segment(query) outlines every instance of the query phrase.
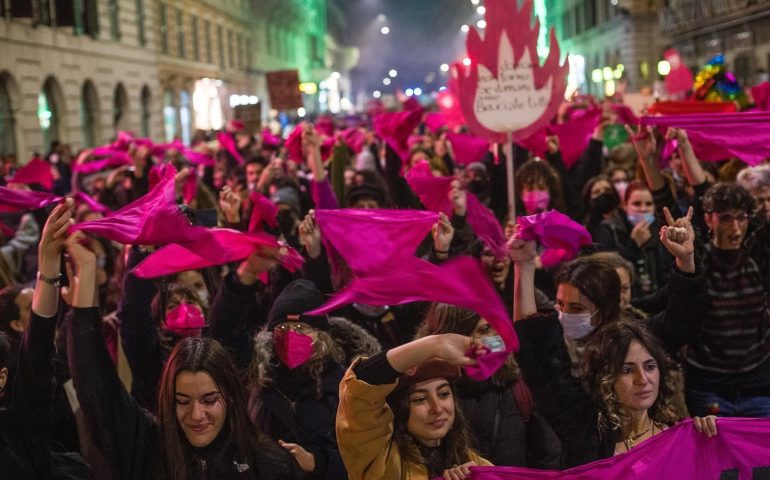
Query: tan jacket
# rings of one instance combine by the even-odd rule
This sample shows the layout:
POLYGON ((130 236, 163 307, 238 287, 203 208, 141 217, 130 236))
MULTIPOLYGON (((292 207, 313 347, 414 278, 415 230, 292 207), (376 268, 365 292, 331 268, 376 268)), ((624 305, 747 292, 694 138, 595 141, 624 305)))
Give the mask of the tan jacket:
MULTIPOLYGON (((394 389, 397 383, 382 385, 370 385, 356 378, 353 367, 359 363, 361 359, 357 359, 347 371, 340 385, 339 404, 336 420, 336 428, 339 450, 348 473, 350 480, 429 480, 426 465, 406 463, 402 461, 397 445, 393 442, 393 414, 386 402, 386 398, 394 389)), ((490 466, 489 462, 470 449, 468 457, 479 465, 490 466)))

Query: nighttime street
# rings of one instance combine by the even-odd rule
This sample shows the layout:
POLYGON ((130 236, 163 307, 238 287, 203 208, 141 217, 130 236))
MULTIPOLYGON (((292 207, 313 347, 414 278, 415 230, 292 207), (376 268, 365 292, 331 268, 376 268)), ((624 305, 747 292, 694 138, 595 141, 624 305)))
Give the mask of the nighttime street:
POLYGON ((0 480, 573 480, 770 479, 770 0, 0 0, 0 480))

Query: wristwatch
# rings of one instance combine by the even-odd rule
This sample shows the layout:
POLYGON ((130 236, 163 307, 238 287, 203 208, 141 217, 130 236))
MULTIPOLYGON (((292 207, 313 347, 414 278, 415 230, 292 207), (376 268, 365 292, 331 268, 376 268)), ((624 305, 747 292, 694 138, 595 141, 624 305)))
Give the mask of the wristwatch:
POLYGON ((61 282, 63 277, 61 273, 55 277, 51 278, 47 277, 38 271, 36 276, 37 280, 42 281, 56 288, 61 288, 61 282))

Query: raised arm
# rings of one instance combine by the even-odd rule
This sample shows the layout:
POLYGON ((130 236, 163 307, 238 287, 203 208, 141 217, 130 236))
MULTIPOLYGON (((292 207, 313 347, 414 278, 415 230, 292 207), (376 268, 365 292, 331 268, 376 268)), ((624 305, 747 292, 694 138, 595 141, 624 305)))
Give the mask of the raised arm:
POLYGON ((106 347, 102 331, 102 322, 96 307, 96 256, 81 244, 83 232, 76 232, 67 239, 68 252, 75 262, 77 274, 73 295, 73 313, 68 342, 70 367, 79 402, 96 444, 105 456, 110 467, 114 478, 127 479, 149 478, 157 432, 153 420, 128 394, 119 379, 106 347))
POLYGON ((537 250, 536 252, 536 242, 523 240, 514 235, 508 243, 509 250, 511 259, 514 263, 514 321, 527 317, 537 312, 534 281, 535 277, 537 250))
POLYGON ((670 129, 670 135, 675 137, 678 142, 678 148, 682 157, 682 164, 686 179, 691 186, 702 185, 706 180, 705 171, 696 157, 686 131, 682 129, 670 129))

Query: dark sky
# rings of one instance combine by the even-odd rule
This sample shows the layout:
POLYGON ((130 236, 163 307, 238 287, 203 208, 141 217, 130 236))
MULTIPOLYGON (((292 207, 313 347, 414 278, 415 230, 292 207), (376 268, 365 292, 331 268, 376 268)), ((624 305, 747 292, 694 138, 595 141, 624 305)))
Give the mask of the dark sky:
POLYGON ((460 29, 463 24, 474 24, 480 18, 470 0, 346 0, 341 3, 346 11, 350 32, 348 39, 352 45, 359 47, 361 55, 358 66, 353 72, 353 88, 356 93, 362 89, 369 94, 375 89, 386 93, 401 89, 420 87, 426 92, 437 89, 446 82, 438 67, 443 63, 450 63, 465 51, 464 36, 460 29), (383 85, 382 81, 392 67, 399 73, 390 86, 383 85), (431 72, 435 72, 436 78, 432 83, 426 83, 426 76, 431 72), (389 35, 381 35, 380 30, 385 24, 391 29, 389 35), (385 15, 384 23, 378 18, 379 13, 385 15))

